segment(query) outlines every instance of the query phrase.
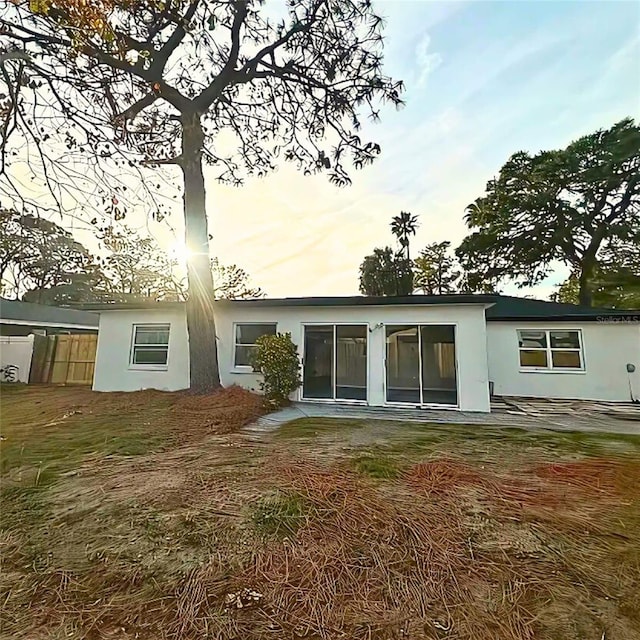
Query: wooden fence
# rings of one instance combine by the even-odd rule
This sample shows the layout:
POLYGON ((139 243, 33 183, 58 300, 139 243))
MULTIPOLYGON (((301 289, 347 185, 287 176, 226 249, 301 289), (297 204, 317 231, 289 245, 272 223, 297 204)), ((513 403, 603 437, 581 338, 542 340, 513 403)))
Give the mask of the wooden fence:
POLYGON ((93 381, 97 340, 97 334, 75 334, 71 335, 35 336, 30 382, 36 382, 56 384, 69 384, 90 385, 93 381))

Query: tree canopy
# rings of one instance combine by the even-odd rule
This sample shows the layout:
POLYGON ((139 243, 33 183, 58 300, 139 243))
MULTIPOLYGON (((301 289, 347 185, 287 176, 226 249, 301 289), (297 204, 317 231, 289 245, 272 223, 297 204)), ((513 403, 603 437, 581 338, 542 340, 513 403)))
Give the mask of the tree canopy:
POLYGON ((410 263, 402 253, 395 252, 390 246, 383 248, 375 248, 372 254, 365 257, 360 266, 360 281, 359 288, 361 293, 370 296, 402 296, 411 295, 413 288, 413 275, 410 263))
POLYGON ((259 287, 253 285, 250 276, 247 271, 235 264, 225 265, 221 263, 216 257, 211 260, 211 266, 213 274, 215 297, 223 299, 245 299, 260 298, 265 296, 264 291, 259 287))
POLYGON ((14 210, 0 210, 0 283, 2 294, 16 297, 20 294, 27 301, 43 303, 68 302, 77 302, 91 299, 94 288, 99 288, 103 280, 103 275, 93 255, 67 231, 55 223, 29 214, 21 214, 14 210))
MULTIPOLYGON (((141 300, 185 300, 189 297, 184 276, 184 266, 175 258, 168 255, 153 237, 141 234, 124 224, 95 228, 96 237, 99 242, 93 254, 67 231, 55 223, 29 214, 20 214, 13 210, 0 210, 0 294, 42 304, 61 305, 82 302, 121 302, 141 300)), ((249 274, 239 266, 222 264, 217 258, 212 258, 211 269, 216 283, 215 297, 228 299, 263 297, 263 291, 252 284, 249 274)))
MULTIPOLYGON (((264 175, 283 158, 307 172, 326 171, 334 184, 349 184, 349 167, 366 165, 380 153, 380 146, 359 136, 363 117, 378 118, 381 103, 401 104, 402 85, 382 73, 382 19, 374 13, 370 0, 301 0, 286 3, 283 17, 273 18, 266 3, 247 0, 111 0, 99 3, 82 0, 32 0, 18 2, 0 16, 0 26, 5 36, 3 71, 8 90, 3 103, 2 171, 6 170, 7 139, 15 132, 34 145, 45 167, 52 142, 78 150, 95 160, 104 159, 119 167, 173 163, 179 167, 183 177, 186 238, 192 257, 188 266, 190 295, 187 309, 191 389, 205 391, 219 386, 214 317, 212 311, 214 288, 210 270, 203 162, 216 167, 218 179, 239 185, 247 174, 264 175)), ((101 193, 107 208, 127 185, 111 182, 101 193)), ((100 174, 112 179, 114 171, 100 174)))
POLYGON ((393 217, 390 224, 391 230, 393 234, 398 240, 406 259, 410 261, 410 236, 415 236, 418 226, 418 216, 410 213, 402 211, 399 215, 393 217))
POLYGON ((451 254, 451 244, 448 240, 442 242, 428 244, 414 261, 414 287, 426 295, 453 294, 457 289, 457 284, 462 274, 457 267, 455 259, 451 254))
MULTIPOLYGON (((597 267, 595 268, 591 283, 592 301, 593 306, 599 307, 621 309, 640 309, 640 244, 623 248, 617 248, 614 255, 605 253, 600 259, 597 267)), ((577 274, 571 274, 558 288, 556 292, 552 295, 552 299, 561 302, 577 304, 579 300, 579 283, 577 274)))
POLYGON ((510 280, 520 286, 533 286, 546 278, 558 263, 570 266, 578 285, 578 302, 591 305, 595 275, 603 255, 620 256, 631 247, 640 245, 640 127, 631 119, 625 119, 611 127, 582 137, 561 150, 545 151, 532 155, 523 151, 514 154, 505 164, 496 178, 488 182, 485 194, 467 208, 466 223, 472 231, 456 250, 471 289, 492 288, 501 280, 510 280))
POLYGON ((184 294, 184 283, 179 271, 177 260, 171 258, 158 245, 155 239, 149 236, 141 236, 126 225, 112 226, 97 228, 97 237, 106 251, 100 262, 104 274, 108 282, 108 298, 116 301, 147 300, 175 300, 182 299, 184 294))

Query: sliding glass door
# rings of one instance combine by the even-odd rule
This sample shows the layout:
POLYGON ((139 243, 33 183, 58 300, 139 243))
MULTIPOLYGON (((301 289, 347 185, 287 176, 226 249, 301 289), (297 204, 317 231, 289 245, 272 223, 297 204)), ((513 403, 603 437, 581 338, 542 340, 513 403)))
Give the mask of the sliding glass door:
POLYGON ((386 401, 394 403, 458 405, 457 390, 455 340, 455 327, 451 325, 391 325, 386 327, 386 401))
POLYGON ((331 399, 367 401, 367 343, 368 329, 366 325, 306 325, 304 329, 303 398, 308 399, 331 399))
POLYGON ((303 377, 303 397, 311 399, 326 399, 333 398, 333 376, 334 362, 333 357, 334 351, 333 332, 333 325, 305 326, 303 377))

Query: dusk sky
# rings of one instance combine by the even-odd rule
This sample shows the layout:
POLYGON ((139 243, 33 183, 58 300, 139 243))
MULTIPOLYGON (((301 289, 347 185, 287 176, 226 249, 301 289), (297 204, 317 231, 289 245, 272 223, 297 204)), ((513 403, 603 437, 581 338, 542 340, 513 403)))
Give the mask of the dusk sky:
MULTIPOLYGON (((238 263, 270 296, 357 294, 359 262, 374 247, 393 243, 388 220, 403 209, 419 215, 421 228, 412 244, 414 255, 425 243, 449 239, 455 247, 467 232, 463 220, 465 207, 483 193, 485 185, 514 151, 564 147, 575 138, 613 124, 626 116, 640 117, 640 2, 437 2, 393 0, 376 4, 386 17, 386 73, 406 81, 406 108, 384 111, 381 123, 369 127, 366 133, 382 144, 382 155, 373 166, 352 173, 353 186, 340 189, 330 185, 325 175, 306 177, 287 165, 268 178, 249 180, 243 188, 224 187, 214 182, 215 171, 208 172, 208 204, 214 252, 224 263, 238 263)), ((151 232, 166 246, 183 233, 179 214, 168 223, 150 225, 151 232)), ((560 270, 542 286, 521 292, 546 297, 566 273, 560 270)))

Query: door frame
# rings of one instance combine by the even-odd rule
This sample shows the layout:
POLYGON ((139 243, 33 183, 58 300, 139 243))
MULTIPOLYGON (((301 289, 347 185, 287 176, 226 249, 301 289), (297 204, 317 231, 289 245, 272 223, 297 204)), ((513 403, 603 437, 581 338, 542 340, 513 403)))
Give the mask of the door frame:
POLYGON ((382 325, 384 331, 383 340, 383 374, 384 406, 400 408, 415 407, 430 409, 459 410, 460 406, 459 353, 457 337, 458 335, 458 322, 421 322, 415 323, 389 322, 382 325), (422 371, 422 333, 419 328, 422 326, 452 326, 454 330, 455 367, 456 393, 457 404, 451 404, 427 403, 422 402, 423 398, 422 380, 423 376, 422 371), (398 402, 388 401, 387 396, 388 377, 387 373, 387 326, 397 326, 418 327, 419 364, 419 382, 420 402, 398 402))
POLYGON ((369 405, 370 380, 370 338, 371 330, 368 322, 332 322, 327 321, 323 322, 301 322, 302 368, 302 377, 303 381, 299 391, 299 400, 305 402, 336 403, 362 405, 369 405), (336 398, 336 372, 337 362, 336 353, 337 349, 336 332, 338 326, 362 326, 366 328, 366 400, 336 398), (308 398, 304 396, 304 370, 306 358, 306 327, 312 327, 315 326, 333 326, 333 352, 332 375, 332 398, 308 398))

